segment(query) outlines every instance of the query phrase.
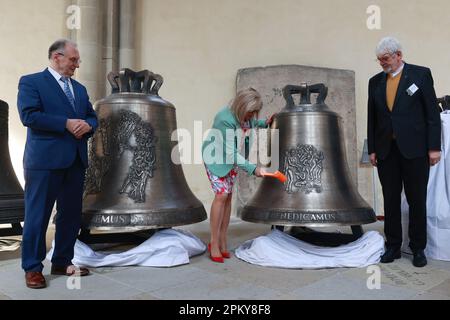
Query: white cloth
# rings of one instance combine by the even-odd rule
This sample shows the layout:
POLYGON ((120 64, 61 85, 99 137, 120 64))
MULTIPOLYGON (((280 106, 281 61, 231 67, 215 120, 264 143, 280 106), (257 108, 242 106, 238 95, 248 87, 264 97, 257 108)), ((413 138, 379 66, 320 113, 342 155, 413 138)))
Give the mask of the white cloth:
POLYGON ((0 252, 3 251, 15 251, 20 248, 21 242, 23 241, 17 237, 13 237, 11 238, 0 238, 0 252))
POLYGON ((263 266, 284 268, 301 269, 314 269, 340 267, 364 267, 380 262, 380 256, 384 253, 384 239, 377 231, 371 231, 367 232, 359 239, 351 243, 337 247, 322 247, 313 245, 299 240, 285 233, 278 230, 273 230, 268 234, 246 242, 236 249, 235 254, 238 258, 250 263, 263 266))
MULTIPOLYGON (((206 249, 204 243, 190 232, 185 230, 166 229, 156 232, 153 236, 138 246, 130 250, 123 252, 111 253, 95 252, 89 246, 78 240, 76 241, 74 253, 74 257, 72 261, 75 265, 90 267, 99 267, 114 266, 114 267, 127 266, 172 267, 189 263, 189 258, 196 255, 202 254, 206 249)), ((53 253, 53 246, 47 255, 47 259, 50 261, 53 253)))
MULTIPOLYGON (((450 261, 450 111, 448 110, 441 113, 442 135, 441 158, 437 165, 431 167, 428 185, 427 196, 427 246, 424 253, 429 257, 433 259, 450 261)), ((409 251, 405 248, 409 242, 408 229, 409 207, 406 198, 403 193, 402 198, 402 214, 403 236, 403 251, 409 251)))

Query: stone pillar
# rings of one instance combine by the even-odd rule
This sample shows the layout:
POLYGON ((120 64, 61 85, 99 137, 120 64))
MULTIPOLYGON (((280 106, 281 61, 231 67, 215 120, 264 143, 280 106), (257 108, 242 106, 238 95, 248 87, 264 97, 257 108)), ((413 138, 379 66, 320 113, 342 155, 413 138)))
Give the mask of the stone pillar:
POLYGON ((120 0, 120 47, 119 51, 120 59, 120 64, 119 62, 120 69, 125 68, 136 69, 136 51, 135 47, 136 19, 136 0, 120 0))
POLYGON ((102 67, 101 76, 103 80, 102 83, 104 84, 103 89, 102 96, 108 96, 111 92, 111 87, 107 79, 106 81, 108 73, 112 71, 117 72, 119 69, 119 39, 120 27, 119 23, 120 13, 120 0, 106 0, 103 21, 103 38, 102 45, 103 43, 102 52, 102 67))
POLYGON ((81 10, 81 28, 71 31, 71 39, 77 43, 82 63, 76 73, 76 79, 87 87, 91 102, 95 101, 102 97, 104 85, 100 76, 102 68, 101 63, 102 34, 101 30, 102 26, 103 11, 106 3, 100 0, 75 0, 72 4, 79 6, 81 10))

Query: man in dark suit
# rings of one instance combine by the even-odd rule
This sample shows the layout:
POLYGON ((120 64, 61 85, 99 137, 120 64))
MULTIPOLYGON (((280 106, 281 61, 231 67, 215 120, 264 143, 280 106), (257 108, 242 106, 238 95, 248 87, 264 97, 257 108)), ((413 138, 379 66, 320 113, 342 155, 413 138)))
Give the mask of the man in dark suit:
POLYGON ((381 263, 389 263, 401 257, 400 250, 402 243, 401 206, 401 193, 403 187, 409 206, 409 245, 413 253, 413 266, 422 267, 428 264, 424 252, 427 240, 426 207, 427 186, 430 166, 436 164, 440 159, 441 137, 441 125, 437 100, 433 85, 433 79, 429 68, 404 63, 402 59, 402 47, 396 38, 388 37, 382 39, 378 45, 376 51, 377 59, 384 71, 369 79, 368 118, 368 149, 372 165, 377 166, 380 181, 382 186, 384 201, 385 221, 384 230, 386 237, 386 251, 381 258, 381 263))
POLYGON ((85 172, 88 164, 87 151, 87 141, 97 127, 97 118, 91 104, 85 87, 71 78, 81 62, 76 43, 63 39, 55 42, 49 49, 50 66, 42 72, 24 76, 19 80, 18 109, 22 124, 27 127, 27 138, 24 155, 25 195, 25 216, 22 249, 22 267, 25 271, 26 285, 31 288, 42 288, 47 285, 42 274, 43 266, 42 262, 46 254, 46 232, 53 207, 56 200, 57 208, 55 242, 51 272, 52 274, 85 276, 89 273, 89 269, 76 267, 72 263, 75 242, 81 225, 82 196, 85 172))

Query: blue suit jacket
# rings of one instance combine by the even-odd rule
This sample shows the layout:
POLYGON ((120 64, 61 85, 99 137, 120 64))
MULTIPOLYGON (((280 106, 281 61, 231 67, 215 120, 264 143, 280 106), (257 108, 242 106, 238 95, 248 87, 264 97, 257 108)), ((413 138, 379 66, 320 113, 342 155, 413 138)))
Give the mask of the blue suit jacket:
POLYGON ((89 99, 86 88, 78 82, 71 78, 76 106, 76 114, 62 89, 49 71, 46 69, 42 72, 24 76, 19 80, 18 105, 19 114, 23 125, 27 127, 27 138, 24 156, 24 169, 47 170, 68 168, 72 165, 78 152, 85 167, 88 167, 87 141, 98 126, 97 118, 89 99), (78 140, 66 129, 66 119, 82 119, 88 122, 93 129, 90 133, 85 135, 82 139, 78 140))

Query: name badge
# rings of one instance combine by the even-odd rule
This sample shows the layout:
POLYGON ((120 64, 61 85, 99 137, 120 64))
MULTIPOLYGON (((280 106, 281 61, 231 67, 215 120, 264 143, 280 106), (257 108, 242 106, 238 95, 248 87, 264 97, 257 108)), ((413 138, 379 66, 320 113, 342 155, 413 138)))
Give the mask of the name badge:
POLYGON ((414 94, 419 88, 414 84, 413 84, 406 90, 409 96, 415 95, 414 94))

